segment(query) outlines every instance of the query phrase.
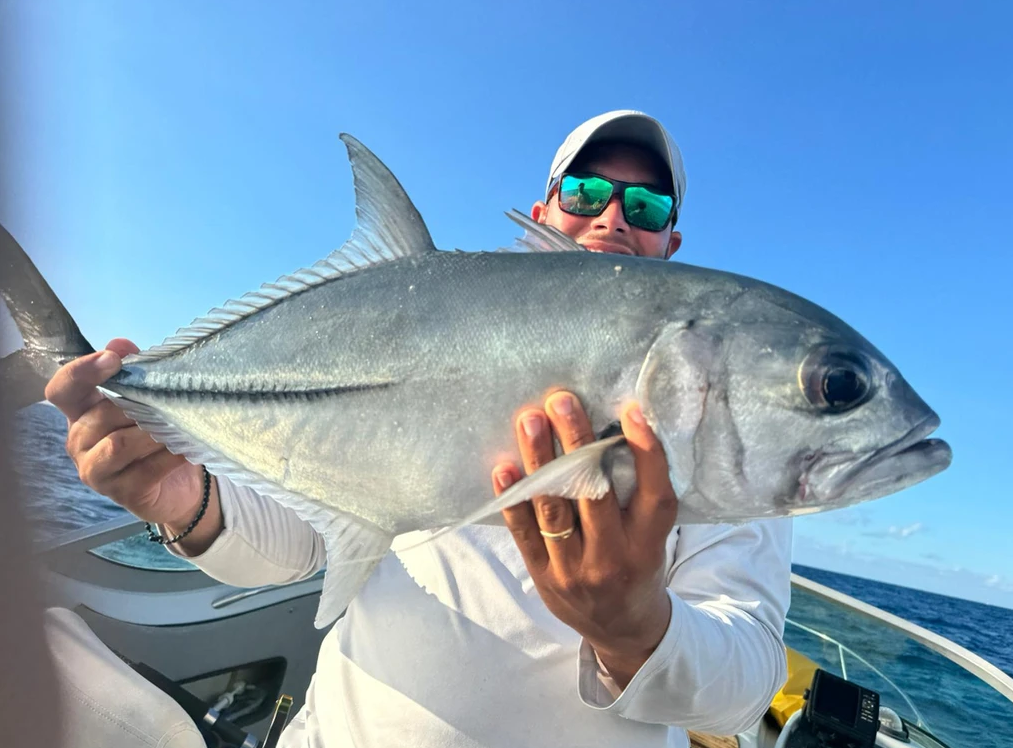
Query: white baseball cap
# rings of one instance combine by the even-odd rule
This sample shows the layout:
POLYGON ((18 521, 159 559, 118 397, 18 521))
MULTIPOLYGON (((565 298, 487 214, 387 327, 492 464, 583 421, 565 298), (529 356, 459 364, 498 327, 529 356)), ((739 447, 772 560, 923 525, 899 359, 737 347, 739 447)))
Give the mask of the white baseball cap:
POLYGON ((614 110, 587 120, 570 133, 559 148, 552 162, 546 186, 546 201, 553 182, 566 170, 584 147, 593 142, 604 140, 616 140, 641 145, 655 152, 669 168, 674 188, 677 208, 681 206, 686 187, 686 178, 681 153, 676 143, 663 125, 657 120, 642 112, 631 110, 614 110))

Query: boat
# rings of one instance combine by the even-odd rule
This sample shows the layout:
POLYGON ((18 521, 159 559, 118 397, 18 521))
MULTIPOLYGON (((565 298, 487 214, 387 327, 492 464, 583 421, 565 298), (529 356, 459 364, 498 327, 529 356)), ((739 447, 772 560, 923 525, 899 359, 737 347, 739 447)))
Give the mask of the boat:
MULTIPOLYGON (((297 711, 315 668, 318 649, 326 632, 312 626, 322 585, 322 573, 291 585, 238 588, 217 582, 189 563, 146 541, 143 523, 128 515, 65 534, 37 547, 46 605, 57 626, 99 651, 113 653, 128 686, 145 687, 184 710, 209 745, 272 748, 286 719, 297 711)), ((955 642, 798 574, 792 574, 792 601, 784 634, 790 675, 763 718, 748 730, 736 736, 690 735, 693 745, 709 748, 793 748, 820 718, 832 725, 865 715, 871 743, 882 748, 980 748, 1007 744, 1001 733, 1013 727, 1013 678, 955 642)))

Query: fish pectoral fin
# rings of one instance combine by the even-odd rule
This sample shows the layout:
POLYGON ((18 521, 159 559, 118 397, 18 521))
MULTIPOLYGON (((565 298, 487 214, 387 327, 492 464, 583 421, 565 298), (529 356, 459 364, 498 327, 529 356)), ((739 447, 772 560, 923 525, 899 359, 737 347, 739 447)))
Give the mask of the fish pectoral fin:
POLYGON ((588 444, 555 459, 513 485, 496 499, 493 509, 499 511, 539 496, 550 496, 574 499, 602 499, 611 488, 611 474, 614 461, 619 451, 626 443, 624 435, 617 435, 588 444))
POLYGON ((418 548, 445 534, 482 520, 498 512, 539 496, 551 496, 567 498, 575 500, 586 499, 598 500, 604 498, 612 486, 612 472, 614 464, 623 457, 623 452, 629 452, 624 435, 618 435, 590 443, 555 459, 513 485, 503 493, 453 525, 445 527, 422 541, 394 549, 399 553, 418 548))

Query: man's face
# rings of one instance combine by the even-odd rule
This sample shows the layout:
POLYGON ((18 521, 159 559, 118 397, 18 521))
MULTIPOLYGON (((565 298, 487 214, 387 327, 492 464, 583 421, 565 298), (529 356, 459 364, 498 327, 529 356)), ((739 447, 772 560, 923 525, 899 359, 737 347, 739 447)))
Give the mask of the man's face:
MULTIPOLYGON (((566 213, 559 207, 557 194, 553 194, 548 204, 539 200, 532 208, 531 217, 535 220, 558 229, 590 251, 630 254, 644 257, 668 259, 681 245, 681 235, 668 227, 657 233, 630 226, 625 220, 619 195, 613 196, 602 214, 594 217, 577 216, 566 213)), ((615 145, 580 163, 579 170, 593 172, 609 178, 630 182, 641 182, 661 186, 666 183, 663 168, 651 154, 639 148, 622 145, 615 145)))

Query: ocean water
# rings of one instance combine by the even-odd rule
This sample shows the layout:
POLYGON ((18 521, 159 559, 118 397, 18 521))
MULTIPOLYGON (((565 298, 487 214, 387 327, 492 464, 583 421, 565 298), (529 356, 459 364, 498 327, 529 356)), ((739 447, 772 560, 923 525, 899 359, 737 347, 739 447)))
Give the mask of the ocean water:
MULTIPOLYGON (((1013 704, 945 658, 903 636, 802 591, 795 590, 784 637, 787 645, 805 654, 826 669, 841 674, 842 664, 851 678, 882 693, 882 702, 908 718, 919 721, 954 748, 996 748, 1013 744, 1013 704), (834 643, 813 635, 813 630, 832 636, 834 643)), ((126 511, 80 483, 76 469, 65 450, 66 422, 59 410, 38 403, 19 412, 17 422, 17 468, 27 500, 26 513, 37 541, 51 541, 70 531, 125 515, 126 511)), ((1013 677, 1013 611, 852 576, 796 565, 796 573, 915 623, 970 650, 1013 677)))

